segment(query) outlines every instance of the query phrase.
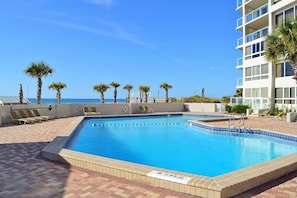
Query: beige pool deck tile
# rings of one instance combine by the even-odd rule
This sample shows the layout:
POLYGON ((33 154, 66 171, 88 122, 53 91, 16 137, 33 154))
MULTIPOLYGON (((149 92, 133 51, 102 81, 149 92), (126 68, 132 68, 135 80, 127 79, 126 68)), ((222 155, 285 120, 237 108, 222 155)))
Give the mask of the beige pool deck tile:
MULTIPOLYGON (((75 124, 81 119, 77 117, 64 118, 33 124, 35 125, 13 125, 0 127, 0 198, 21 197, 116 197, 161 197, 166 198, 173 197, 188 198, 197 197, 186 193, 197 191, 205 197, 218 197, 217 192, 210 191, 206 189, 195 189, 191 187, 183 185, 174 185, 162 180, 158 181, 161 187, 163 185, 173 189, 179 189, 185 193, 178 192, 154 186, 137 181, 129 180, 93 171, 57 162, 48 160, 40 156, 41 150, 64 131, 71 130, 75 124)), ((275 180, 235 196, 239 198, 252 197, 297 197, 297 170, 275 180)), ((297 136, 297 123, 288 123, 284 121, 278 121, 271 119, 249 117, 245 122, 245 126, 254 129, 265 129, 269 131, 276 131, 297 136)), ((124 172, 105 167, 98 167, 107 173, 122 176, 124 172)), ((196 183, 200 182, 207 186, 216 186, 211 180, 203 179, 194 181, 196 183)), ((212 122, 211 125, 224 127, 228 126, 228 121, 212 122)), ((86 163, 82 163, 81 167, 88 167, 95 170, 99 169, 94 164, 86 163)), ((141 168, 135 167, 135 174, 144 170, 141 168)), ((132 172, 128 177, 138 179, 132 172)), ((77 163, 81 163, 78 159, 71 159, 77 163)), ((288 161, 294 157, 288 157, 288 161)), ((220 179, 224 179, 223 175, 220 179)))

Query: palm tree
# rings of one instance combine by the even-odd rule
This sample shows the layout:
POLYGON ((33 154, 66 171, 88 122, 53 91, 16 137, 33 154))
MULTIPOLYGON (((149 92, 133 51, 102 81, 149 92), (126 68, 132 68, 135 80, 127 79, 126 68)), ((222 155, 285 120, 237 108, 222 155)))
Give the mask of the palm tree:
POLYGON ((41 100, 42 84, 42 77, 46 77, 48 74, 52 74, 54 71, 48 64, 42 61, 38 63, 31 63, 31 65, 27 67, 24 71, 26 74, 32 77, 36 77, 38 80, 37 101, 37 104, 40 104, 41 100))
POLYGON ((292 21, 288 20, 283 25, 276 28, 272 34, 267 36, 267 48, 265 52, 265 55, 268 60, 271 60, 274 64, 283 59, 289 62, 294 72, 294 76, 293 79, 295 79, 297 84, 297 16, 296 19, 292 21))
POLYGON ((59 82, 55 83, 50 84, 48 88, 51 89, 53 89, 57 91, 56 97, 57 99, 57 104, 60 104, 61 98, 61 90, 67 87, 68 86, 64 83, 59 82))
POLYGON ((145 95, 145 103, 147 103, 148 94, 150 90, 150 87, 148 86, 140 86, 139 89, 142 93, 143 91, 145 95))
POLYGON ((21 104, 23 104, 23 93, 22 84, 20 84, 19 98, 20 105, 21 104))
POLYGON ((242 97, 243 93, 243 89, 241 88, 240 88, 236 90, 236 93, 232 96, 235 97, 242 97))
POLYGON ((109 86, 109 85, 101 83, 97 85, 94 85, 93 89, 101 94, 101 103, 104 103, 104 92, 108 90, 107 89, 111 88, 109 86))
POLYGON ((130 92, 133 88, 133 86, 129 84, 125 85, 123 89, 127 90, 128 91, 127 102, 128 103, 130 103, 130 92))
POLYGON ((168 89, 171 89, 173 87, 171 85, 165 82, 161 84, 160 87, 161 88, 163 88, 164 89, 166 93, 165 97, 166 99, 166 103, 170 102, 169 101, 168 94, 168 89))
POLYGON ((110 82, 110 86, 114 87, 114 103, 116 103, 117 95, 117 89, 120 85, 120 84, 116 82, 112 82, 111 84, 110 82))

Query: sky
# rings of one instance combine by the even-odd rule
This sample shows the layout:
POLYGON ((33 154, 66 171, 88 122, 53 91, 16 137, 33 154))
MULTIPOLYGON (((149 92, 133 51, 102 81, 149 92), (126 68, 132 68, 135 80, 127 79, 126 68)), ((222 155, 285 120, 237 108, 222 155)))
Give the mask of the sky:
MULTIPOLYGON (((200 95, 203 87, 205 97, 213 97, 232 96, 236 91, 236 79, 241 78, 242 74, 236 67, 236 59, 242 56, 241 52, 235 49, 237 39, 243 35, 236 29, 236 21, 241 15, 235 11, 236 5, 236 0, 226 1, 172 0, 29 0, 7 0, 1 2, 0 11, 0 69, 1 74, 0 83, 0 96, 18 96, 20 83, 22 85, 25 98, 36 98, 37 92, 37 79, 31 77, 24 73, 25 69, 33 63, 44 61, 54 69, 54 73, 43 78, 42 98, 55 98, 57 91, 48 89, 49 84, 60 81, 68 86, 62 90, 62 98, 100 98, 100 93, 93 91, 93 86, 101 83, 108 84, 115 82, 119 83, 117 98, 125 98, 128 93, 122 88, 128 84, 133 86, 132 92, 139 92, 139 86, 149 86, 152 98, 157 96, 158 91, 160 97, 165 96, 165 91, 159 87, 164 81, 173 87, 169 90, 169 97, 189 97, 195 95, 200 95)), ((114 87, 112 87, 105 92, 105 98, 113 98, 114 87)))

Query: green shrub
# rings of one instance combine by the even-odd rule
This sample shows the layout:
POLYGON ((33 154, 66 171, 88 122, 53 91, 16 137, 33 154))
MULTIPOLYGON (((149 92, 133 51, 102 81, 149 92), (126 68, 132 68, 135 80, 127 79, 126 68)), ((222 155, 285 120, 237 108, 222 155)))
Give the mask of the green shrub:
POLYGON ((278 115, 280 112, 279 108, 277 106, 273 109, 273 113, 271 114, 275 115, 278 115))
POLYGON ((246 113, 246 110, 250 108, 249 105, 237 104, 239 105, 236 105, 231 108, 231 112, 238 113, 246 113))
POLYGON ((228 105, 227 106, 226 104, 225 109, 228 113, 231 113, 232 111, 232 106, 228 105))

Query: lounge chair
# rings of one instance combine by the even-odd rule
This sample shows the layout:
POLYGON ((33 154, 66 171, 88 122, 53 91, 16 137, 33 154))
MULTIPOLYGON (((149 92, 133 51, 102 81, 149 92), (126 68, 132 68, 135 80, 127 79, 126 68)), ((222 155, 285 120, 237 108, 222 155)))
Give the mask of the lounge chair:
POLYGON ((35 116, 40 117, 42 117, 48 120, 50 120, 54 118, 52 116, 40 115, 39 111, 37 109, 33 109, 33 113, 34 111, 35 116))
POLYGON ((30 120, 30 119, 34 122, 41 122, 41 120, 37 118, 33 117, 32 118, 26 115, 24 111, 22 110, 20 110, 18 111, 21 117, 21 118, 30 120))
POLYGON ((91 107, 91 110, 94 115, 100 115, 102 113, 98 112, 97 113, 96 107, 91 107))
POLYGON ((31 119, 21 118, 20 118, 15 111, 11 111, 10 114, 11 112, 12 121, 13 121, 19 124, 26 124, 30 123, 30 124, 35 122, 31 119))
POLYGON ((263 112, 258 115, 261 117, 265 117, 270 116, 270 110, 264 110, 263 112))
POLYGON ((84 111, 84 115, 87 116, 95 115, 99 115, 101 114, 99 111, 98 113, 95 107, 91 107, 91 111, 90 112, 88 107, 84 107, 83 109, 84 111))
POLYGON ((45 117, 41 116, 34 116, 30 109, 26 109, 26 113, 28 114, 29 118, 35 118, 41 120, 39 121, 44 121, 49 120, 45 117))
POLYGON ((89 108, 87 107, 83 107, 84 116, 85 114, 86 116, 89 112, 89 108))
POLYGON ((142 113, 146 113, 146 111, 144 107, 145 106, 139 106, 139 112, 142 113))
POLYGON ((284 111, 280 113, 274 118, 277 120, 284 120, 286 116, 286 113, 284 111))
POLYGON ((153 110, 147 106, 144 106, 144 108, 146 112, 151 112, 149 113, 153 112, 153 110))

